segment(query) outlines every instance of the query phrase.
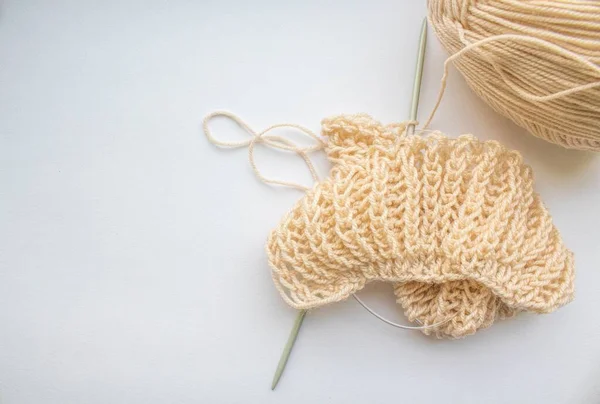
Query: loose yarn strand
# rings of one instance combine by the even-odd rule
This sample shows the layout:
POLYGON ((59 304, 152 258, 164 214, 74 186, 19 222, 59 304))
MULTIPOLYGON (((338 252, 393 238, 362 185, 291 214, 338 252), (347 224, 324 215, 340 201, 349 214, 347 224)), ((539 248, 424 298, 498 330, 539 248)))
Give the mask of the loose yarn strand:
POLYGON ((263 182, 269 184, 279 185, 305 191, 311 188, 298 183, 267 178, 261 172, 256 163, 254 155, 254 148, 257 143, 262 143, 274 149, 293 152, 302 158, 308 168, 314 182, 319 182, 319 177, 311 160, 308 153, 320 150, 324 148, 325 144, 322 139, 309 129, 299 125, 286 123, 273 125, 260 132, 255 131, 238 116, 228 111, 216 111, 207 115, 203 121, 203 130, 205 135, 210 142, 217 146, 228 148, 237 148, 248 147, 248 156, 250 164, 257 178, 263 182), (252 136, 252 138, 244 141, 233 142, 221 141, 214 137, 209 127, 209 122, 216 117, 224 117, 230 119, 252 136), (317 141, 316 145, 305 147, 298 146, 292 141, 282 136, 268 135, 268 133, 279 128, 290 128, 295 129, 317 141))

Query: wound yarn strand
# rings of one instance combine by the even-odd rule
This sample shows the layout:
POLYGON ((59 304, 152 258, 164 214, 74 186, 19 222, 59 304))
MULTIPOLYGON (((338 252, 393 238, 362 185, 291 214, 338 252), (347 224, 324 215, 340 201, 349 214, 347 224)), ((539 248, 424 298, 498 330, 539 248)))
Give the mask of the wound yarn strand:
MULTIPOLYGON (((445 87, 448 66, 451 62, 462 73, 471 89, 494 109, 538 137, 567 148, 600 151, 600 37, 600 1, 532 0, 428 0, 429 20, 442 44, 451 56, 445 63, 441 94, 445 87)), ((440 93, 435 110, 442 99, 440 93)))
POLYGON ((584 66, 598 73, 598 80, 589 83, 576 86, 545 95, 537 95, 519 88, 508 76, 500 66, 491 59, 490 63, 505 83, 509 87, 522 98, 530 101, 539 102, 544 102, 553 100, 593 88, 600 87, 600 68, 579 55, 562 48, 549 42, 536 38, 520 35, 505 34, 483 39, 475 43, 472 43, 446 59, 444 63, 443 74, 440 88, 436 102, 428 118, 423 126, 424 129, 430 125, 440 105, 444 95, 447 84, 447 79, 450 64, 460 58, 465 56, 468 52, 473 51, 489 43, 505 41, 518 41, 536 44, 542 47, 553 50, 580 63, 584 66))

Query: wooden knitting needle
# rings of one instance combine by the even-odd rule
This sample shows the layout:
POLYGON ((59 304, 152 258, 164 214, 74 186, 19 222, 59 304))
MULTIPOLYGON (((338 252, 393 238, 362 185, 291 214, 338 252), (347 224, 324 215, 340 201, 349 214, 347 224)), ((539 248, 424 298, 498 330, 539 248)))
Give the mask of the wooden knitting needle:
MULTIPOLYGON (((418 52, 413 88, 409 119, 411 121, 416 121, 418 109, 423 71, 424 62, 427 39, 427 19, 425 18, 422 24, 418 52)), ((407 135, 414 135, 415 124, 409 124, 407 128, 407 135)))
MULTIPOLYGON (((424 19, 422 24, 419 45, 416 68, 414 80, 413 89, 410 112, 410 121, 416 121, 423 71, 424 60, 427 37, 427 19, 424 19)), ((271 390, 275 389, 282 375, 287 363, 302 324, 308 310, 300 310, 296 318, 292 329, 285 345, 272 381, 271 390)), ((407 134, 411 135, 414 134, 415 124, 409 124, 407 128, 407 134)), ((358 300, 361 305, 371 313, 381 319, 381 317, 376 314, 362 303, 359 298, 358 300)))
POLYGON ((297 316, 287 341, 285 345, 272 381, 271 389, 274 390, 278 383, 284 370, 295 342, 300 329, 307 311, 308 310, 300 310, 297 316))

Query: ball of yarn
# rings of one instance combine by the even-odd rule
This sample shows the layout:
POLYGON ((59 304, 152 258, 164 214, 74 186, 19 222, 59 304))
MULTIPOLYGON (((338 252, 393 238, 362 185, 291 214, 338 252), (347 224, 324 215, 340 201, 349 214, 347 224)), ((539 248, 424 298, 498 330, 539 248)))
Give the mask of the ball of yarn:
POLYGON ((533 174, 518 152, 507 149, 496 141, 479 141, 470 134, 451 139, 438 132, 425 136, 406 136, 406 123, 383 125, 366 114, 333 117, 323 121, 323 134, 328 138, 324 149, 334 166, 328 178, 313 186, 270 234, 266 248, 274 282, 286 302, 295 308, 308 309, 342 300, 361 289, 370 281, 394 282, 396 296, 409 318, 427 325, 445 322, 434 329, 438 336, 463 337, 491 324, 496 319, 510 316, 520 311, 551 312, 573 298, 574 264, 573 255, 564 245, 548 211, 533 188, 533 174))
POLYGON ((429 20, 442 44, 453 55, 472 44, 481 43, 453 62, 472 89, 494 109, 535 135, 553 143, 569 148, 600 151, 600 1, 557 0, 428 0, 429 20))

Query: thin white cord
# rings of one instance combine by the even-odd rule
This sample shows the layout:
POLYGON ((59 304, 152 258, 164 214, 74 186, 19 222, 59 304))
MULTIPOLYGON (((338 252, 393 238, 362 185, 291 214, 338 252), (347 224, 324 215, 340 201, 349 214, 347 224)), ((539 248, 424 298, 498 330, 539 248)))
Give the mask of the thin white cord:
POLYGON ((389 320, 375 312, 374 310, 367 306, 365 302, 359 298, 356 294, 353 294, 354 299, 366 310, 371 314, 383 322, 391 326, 402 329, 409 330, 421 330, 435 328, 439 326, 444 324, 452 319, 452 317, 446 319, 440 322, 435 323, 430 325, 420 326, 409 326, 396 323, 389 320))

